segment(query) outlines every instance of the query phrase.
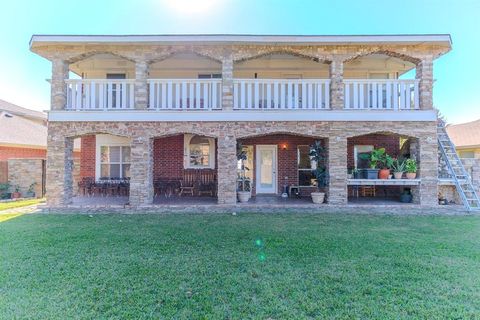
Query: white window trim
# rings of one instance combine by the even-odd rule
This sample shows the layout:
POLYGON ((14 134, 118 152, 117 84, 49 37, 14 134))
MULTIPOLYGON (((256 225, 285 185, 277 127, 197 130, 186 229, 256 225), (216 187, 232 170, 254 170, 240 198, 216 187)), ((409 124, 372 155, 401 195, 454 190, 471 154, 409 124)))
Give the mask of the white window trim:
MULTIPOLYGON (((132 146, 128 143, 112 142, 106 142, 97 135, 96 140, 96 151, 95 160, 96 158, 95 165, 95 178, 97 182, 100 178, 101 174, 101 147, 104 146, 112 147, 116 146, 125 147, 130 147, 132 146)), ((121 175, 123 174, 122 169, 120 173, 121 175)), ((116 164, 116 162, 112 162, 114 163, 109 163, 112 164, 116 164)), ((128 161, 127 163, 124 164, 128 164, 128 161)))
POLYGON ((214 169, 215 167, 215 140, 214 138, 206 137, 208 139, 209 143, 209 152, 210 150, 209 159, 209 166, 195 166, 190 164, 190 149, 189 147, 191 139, 196 135, 190 134, 184 134, 184 169, 214 169))
POLYGON ((362 147, 366 149, 371 149, 368 151, 363 151, 366 152, 372 151, 374 150, 374 146, 372 145, 354 145, 354 168, 357 169, 358 155, 359 147, 362 147))

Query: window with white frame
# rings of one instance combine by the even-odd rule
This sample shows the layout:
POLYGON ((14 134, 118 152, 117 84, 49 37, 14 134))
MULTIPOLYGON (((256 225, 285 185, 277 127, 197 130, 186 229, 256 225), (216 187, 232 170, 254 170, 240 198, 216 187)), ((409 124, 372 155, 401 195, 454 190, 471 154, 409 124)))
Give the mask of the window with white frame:
POLYGON ((362 154, 369 154, 374 150, 374 146, 372 145, 355 145, 354 148, 354 162, 355 168, 361 169, 368 168, 369 166, 369 160, 364 159, 361 155, 362 154))
POLYGON ((299 186, 314 186, 316 183, 316 178, 314 174, 314 170, 316 169, 316 163, 310 156, 310 146, 306 145, 301 145, 297 147, 297 154, 298 176, 298 182, 299 186))
POLYGON ((111 146, 101 145, 100 148, 100 178, 130 178, 130 146, 111 146))
POLYGON ((185 168, 211 169, 215 168, 215 140, 212 138, 196 135, 187 134, 184 136, 185 156, 185 168))

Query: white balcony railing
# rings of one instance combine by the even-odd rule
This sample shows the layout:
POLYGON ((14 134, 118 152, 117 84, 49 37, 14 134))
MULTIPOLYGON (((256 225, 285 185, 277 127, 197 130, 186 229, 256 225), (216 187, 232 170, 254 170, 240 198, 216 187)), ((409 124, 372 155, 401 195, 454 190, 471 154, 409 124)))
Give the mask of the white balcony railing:
POLYGON ((134 84, 135 80, 116 80, 94 79, 70 79, 66 80, 67 92, 67 102, 66 109, 79 110, 93 109, 102 110, 107 110, 134 109, 134 84))
POLYGON ((148 80, 149 86, 149 108, 157 110, 204 110, 221 109, 221 79, 152 79, 148 80))
POLYGON ((418 80, 382 80, 344 79, 345 91, 345 109, 368 109, 391 110, 412 110, 419 109, 419 91, 418 80))
POLYGON ((330 97, 329 93, 330 87, 330 80, 326 79, 304 79, 300 80, 280 79, 234 79, 234 109, 250 110, 301 109, 309 110, 314 109, 329 109, 330 101, 330 97))

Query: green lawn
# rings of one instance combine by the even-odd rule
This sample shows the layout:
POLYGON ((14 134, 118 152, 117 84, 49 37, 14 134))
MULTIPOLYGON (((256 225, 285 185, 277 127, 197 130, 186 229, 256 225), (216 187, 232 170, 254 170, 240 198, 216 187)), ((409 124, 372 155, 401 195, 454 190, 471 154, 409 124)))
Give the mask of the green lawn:
POLYGON ((480 217, 347 215, 343 214, 278 214, 274 215, 240 214, 236 215, 205 215, 62 215, 25 215, 0 223, 0 319, 30 318, 35 319, 117 318, 236 319, 337 318, 421 318, 426 319, 449 318, 475 318, 480 316, 480 217))

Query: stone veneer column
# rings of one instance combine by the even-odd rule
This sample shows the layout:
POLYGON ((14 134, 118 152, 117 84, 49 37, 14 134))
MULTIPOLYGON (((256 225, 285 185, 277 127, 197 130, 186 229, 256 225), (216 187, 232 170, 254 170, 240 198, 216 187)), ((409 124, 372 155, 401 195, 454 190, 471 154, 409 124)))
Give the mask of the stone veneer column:
POLYGON ((343 71, 343 59, 339 57, 334 57, 330 64, 330 108, 336 110, 340 110, 344 108, 344 94, 343 71))
POLYGON ((135 66, 135 78, 134 99, 135 109, 147 109, 148 105, 148 86, 147 82, 148 74, 148 65, 147 61, 143 60, 137 60, 135 66))
POLYGON ((417 65, 416 70, 416 79, 419 80, 419 93, 420 95, 419 99, 420 109, 433 109, 433 57, 426 57, 417 65))
POLYGON ((67 93, 66 84, 65 80, 69 78, 68 77, 69 64, 65 61, 61 59, 53 59, 52 62, 52 67, 51 90, 51 110, 62 110, 65 108, 67 100, 67 93))
POLYGON ((218 176, 218 204, 236 204, 236 192, 237 170, 236 143, 237 143, 235 137, 230 135, 220 136, 217 140, 218 176))
POLYGON ((130 192, 129 202, 133 206, 138 206, 152 204, 153 202, 153 140, 145 136, 135 136, 132 138, 131 145, 130 192))
MULTIPOLYGON (((418 171, 421 182, 419 189, 420 203, 422 205, 433 206, 438 205, 438 145, 436 135, 436 123, 432 121, 432 134, 419 139, 419 147, 418 145, 419 152, 417 156, 418 162, 418 171)), ((413 201, 417 203, 418 201, 413 201)))
POLYGON ((73 169, 73 138, 66 138, 61 135, 57 135, 54 127, 50 124, 48 129, 47 150, 46 173, 46 190, 47 204, 52 207, 70 204, 73 196, 73 177, 72 173, 73 169))
POLYGON ((334 136, 327 139, 326 145, 328 154, 327 168, 329 176, 328 191, 328 204, 343 205, 347 203, 347 161, 347 138, 338 136, 334 136))
POLYGON ((233 58, 231 52, 226 52, 222 60, 222 110, 233 110, 233 58))

